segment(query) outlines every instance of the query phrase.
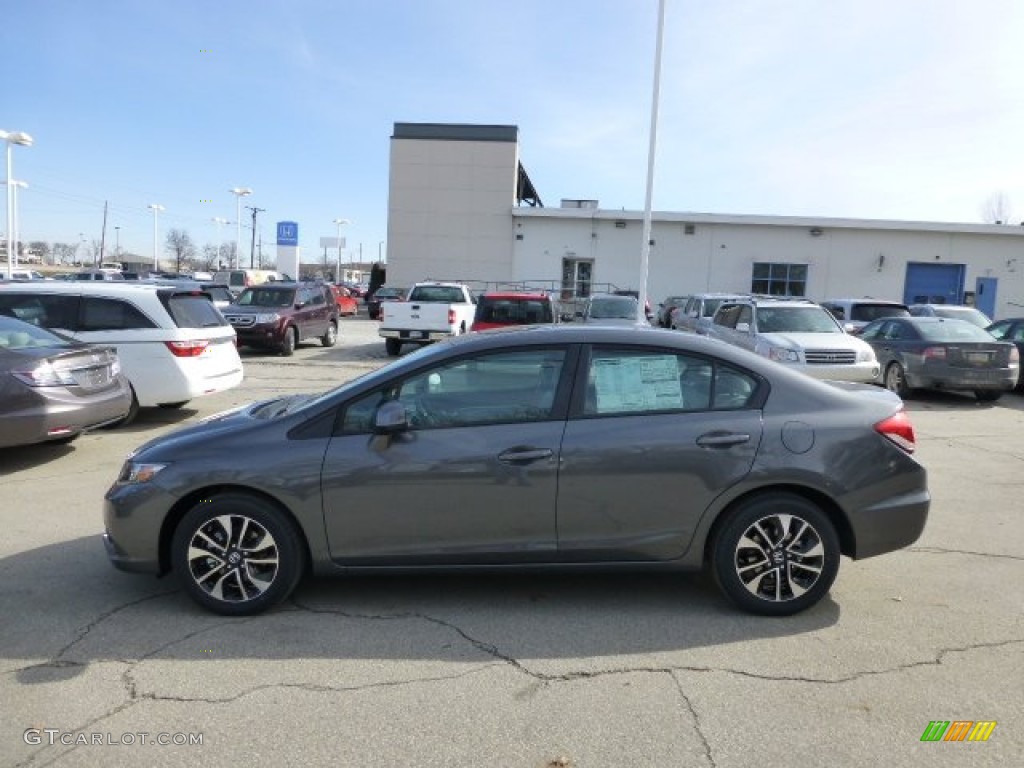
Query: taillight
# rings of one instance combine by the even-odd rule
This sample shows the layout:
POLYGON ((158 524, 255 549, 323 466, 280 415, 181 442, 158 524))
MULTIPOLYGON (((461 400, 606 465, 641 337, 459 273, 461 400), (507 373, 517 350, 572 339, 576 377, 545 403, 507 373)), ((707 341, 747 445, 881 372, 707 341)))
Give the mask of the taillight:
POLYGON ((946 359, 947 351, 945 347, 928 347, 923 350, 922 354, 925 359, 938 359, 942 360, 946 359))
POLYGON ((1015 346, 1010 349, 1009 356, 1009 367, 1019 367, 1020 361, 1019 349, 1015 346))
POLYGON ((169 341, 164 343, 175 357, 197 357, 202 355, 210 343, 209 340, 191 340, 187 341, 169 341))
POLYGON ((890 417, 874 425, 875 430, 908 453, 913 453, 916 445, 914 430, 907 413, 902 409, 890 417))
POLYGON ((448 324, 453 326, 456 321, 456 313, 454 309, 450 308, 448 310, 448 324))

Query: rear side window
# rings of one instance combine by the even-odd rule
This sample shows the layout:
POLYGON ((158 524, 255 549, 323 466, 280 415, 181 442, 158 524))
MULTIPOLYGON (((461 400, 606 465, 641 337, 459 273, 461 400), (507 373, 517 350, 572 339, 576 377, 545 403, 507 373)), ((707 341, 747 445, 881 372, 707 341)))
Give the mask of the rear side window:
POLYGON ((72 331, 76 329, 78 315, 79 297, 75 296, 36 294, 2 293, 0 297, 0 314, 16 318, 40 327, 60 329, 72 331))
POLYGON ((177 326, 183 328, 204 328, 229 325, 208 297, 204 295, 180 294, 167 296, 164 301, 169 313, 177 326))
POLYGON ((85 332, 107 330, 130 330, 159 327, 152 320, 137 308, 126 301, 110 298, 82 297, 80 320, 77 330, 85 332))

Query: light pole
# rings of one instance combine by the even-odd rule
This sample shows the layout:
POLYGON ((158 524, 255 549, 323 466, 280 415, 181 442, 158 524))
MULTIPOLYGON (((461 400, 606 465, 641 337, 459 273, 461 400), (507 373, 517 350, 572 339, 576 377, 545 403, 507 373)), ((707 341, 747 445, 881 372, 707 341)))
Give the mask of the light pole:
POLYGON ((153 247, 153 266, 154 272, 159 273, 158 227, 158 216, 160 211, 166 210, 164 206, 154 203, 147 207, 152 210, 154 214, 153 247))
POLYGON ((378 246, 378 263, 382 263, 382 248, 384 244, 385 241, 379 241, 378 246))
POLYGON ((336 242, 338 250, 335 282, 338 283, 344 282, 341 279, 342 243, 341 234, 341 227, 344 225, 348 225, 351 223, 348 219, 338 218, 333 221, 337 227, 337 233, 336 242))
POLYGON ((13 210, 14 198, 12 172, 12 146, 16 144, 22 146, 31 147, 34 139, 28 134, 23 132, 10 132, 0 130, 0 139, 4 140, 6 145, 6 216, 7 260, 7 278, 11 278, 13 269, 12 252, 14 247, 13 240, 13 221, 14 217, 13 210))
POLYGON ((120 226, 115 226, 115 250, 116 260, 120 262, 120 257, 119 236, 120 226))
POLYGON ((215 217, 211 220, 217 225, 218 237, 217 268, 220 269, 221 265, 221 260, 223 245, 223 225, 228 223, 228 221, 221 217, 215 217))
POLYGON ((236 187, 229 190, 231 193, 236 195, 236 237, 234 255, 231 266, 232 269, 236 269, 238 265, 238 257, 240 250, 241 222, 240 218, 241 214, 241 198, 252 194, 253 190, 249 188, 236 187))
POLYGON ((14 267, 18 267, 19 253, 19 243, 21 235, 19 212, 18 192, 19 188, 24 189, 28 187, 27 182, 19 180, 11 180, 10 184, 13 188, 12 192, 13 198, 13 232, 14 254, 13 262, 14 267))

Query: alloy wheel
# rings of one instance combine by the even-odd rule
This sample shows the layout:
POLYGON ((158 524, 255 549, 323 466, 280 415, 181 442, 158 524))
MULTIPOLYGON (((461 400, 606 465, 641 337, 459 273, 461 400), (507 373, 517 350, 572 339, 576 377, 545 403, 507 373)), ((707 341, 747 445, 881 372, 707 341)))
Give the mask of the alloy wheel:
POLYGON ((738 578, 748 592, 759 599, 771 602, 783 602, 799 598, 813 588, 818 581, 825 566, 825 548, 820 534, 808 521, 792 514, 772 514, 759 519, 747 528, 736 544, 734 555, 734 567, 738 578))
POLYGON ((195 529, 188 544, 187 556, 188 570, 196 586, 216 601, 237 603, 255 599, 263 595, 273 584, 280 567, 280 554, 277 542, 267 529, 250 517, 234 514, 226 514, 210 518, 195 529))

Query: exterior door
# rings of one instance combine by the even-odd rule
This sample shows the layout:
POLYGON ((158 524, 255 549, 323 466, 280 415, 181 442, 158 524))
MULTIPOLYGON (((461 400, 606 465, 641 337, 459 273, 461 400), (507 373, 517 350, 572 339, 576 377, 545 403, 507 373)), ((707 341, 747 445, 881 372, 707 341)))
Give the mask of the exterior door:
POLYGON ((745 477, 752 465, 761 436, 761 410, 749 406, 758 391, 758 380, 748 374, 712 361, 670 351, 663 353, 597 347, 588 363, 586 390, 568 422, 562 446, 558 499, 558 543, 560 560, 580 562, 605 560, 652 561, 675 559, 686 553, 700 518, 718 495, 745 477))
POLYGON ((552 560, 556 549, 555 511, 559 452, 565 424, 563 407, 560 415, 555 401, 566 358, 565 348, 537 348, 461 358, 390 383, 351 403, 345 411, 339 432, 330 442, 322 472, 325 524, 332 558, 343 564, 359 565, 445 562, 473 564, 552 560), (410 428, 393 436, 373 434, 374 413, 383 400, 399 400, 406 408, 410 428))
POLYGON ((975 307, 984 313, 990 318, 994 318, 995 314, 998 279, 991 277, 979 277, 976 279, 975 302, 975 307))

